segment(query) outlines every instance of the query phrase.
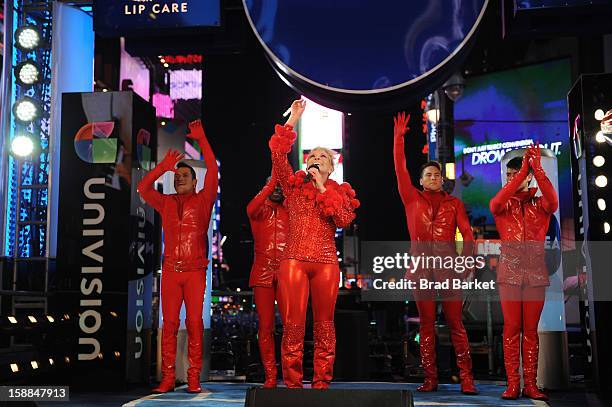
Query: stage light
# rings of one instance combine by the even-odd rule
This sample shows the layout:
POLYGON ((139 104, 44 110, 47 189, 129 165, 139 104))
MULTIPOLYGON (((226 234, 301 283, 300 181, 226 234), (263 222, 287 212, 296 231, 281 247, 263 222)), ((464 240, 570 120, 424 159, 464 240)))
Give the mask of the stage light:
POLYGON ((12 363, 10 364, 11 370, 14 374, 15 373, 19 372, 19 368, 17 364, 16 363, 12 363))
POLYGON ((606 208, 606 201, 604 199, 600 198, 597 201, 597 205, 599 209, 599 210, 604 211, 606 208))
POLYGON ((49 315, 47 315, 47 318, 49 322, 53 323, 55 321, 53 317, 49 315))
POLYGON ((605 114, 603 110, 602 109, 598 109, 594 112, 594 116, 596 120, 601 121, 605 116, 605 114))
POLYGON ((53 366, 54 364, 54 360, 51 358, 48 359, 50 365, 53 366))
POLYGON ((163 65, 166 69, 167 67, 168 69, 169 65, 168 63, 164 63, 163 65))
POLYGON ((605 138, 603 134, 604 133, 600 131, 596 133, 596 140, 598 143, 602 143, 605 142, 605 138))
POLYGON ((36 119, 39 115, 40 110, 38 102, 32 98, 25 96, 16 101, 13 107, 13 112, 17 120, 23 123, 27 123, 32 121, 36 119))
POLYGON ((64 314, 63 317, 65 320, 69 320, 70 318, 69 314, 64 314))
POLYGON ((103 355, 104 354, 100 353, 96 356, 101 360, 103 359, 103 355))
POLYGON ((445 165, 445 169, 446 179, 453 180, 455 179, 455 163, 446 163, 445 165))
POLYGON ((115 350, 114 355, 117 359, 118 358, 120 357, 120 352, 116 351, 115 350))
POLYGON ((103 92, 105 93, 109 91, 108 90, 107 88, 103 88, 102 91, 103 92))
POLYGON ((67 356, 65 356, 64 360, 66 364, 69 364, 70 362, 70 358, 67 356))
POLYGON ((110 315, 116 318, 118 316, 116 312, 112 311, 111 310, 110 315))
POLYGON ((20 135, 13 138, 11 145, 11 150, 14 155, 20 158, 27 157, 33 154, 34 148, 34 143, 31 137, 27 135, 20 135))
POLYGON ((235 290, 238 292, 241 292, 241 289, 239 287, 235 290))
POLYGON ((596 186, 597 186, 601 188, 606 187, 607 183, 607 177, 603 175, 601 175, 596 177, 595 182, 596 186))
POLYGON ((20 49, 26 51, 30 51, 35 49, 41 45, 41 34, 38 28, 34 26, 23 26, 18 29, 15 33, 15 46, 20 49))
POLYGON ((597 167, 602 167, 605 163, 605 159, 603 156, 599 155, 593 158, 593 165, 597 167))
POLYGON ((9 322, 13 324, 17 324, 17 319, 13 316, 9 316, 8 318, 9 322))
POLYGON ((28 318, 31 323, 36 323, 37 321, 35 317, 30 315, 29 314, 28 318))
POLYGON ((166 61, 164 58, 160 58, 160 62, 163 64, 167 62, 166 61))
POLYGON ((38 362, 36 361, 31 361, 31 365, 33 369, 38 369, 38 362))
POLYGON ((165 121, 161 121, 161 126, 165 126, 166 124, 166 122, 165 121))
POLYGON ((17 83, 21 85, 29 86, 38 83, 40 80, 40 73, 37 65, 31 60, 27 60, 20 63, 15 67, 15 75, 17 83))
POLYGON ((604 222, 604 233, 607 234, 610 232, 610 224, 608 222, 604 222))

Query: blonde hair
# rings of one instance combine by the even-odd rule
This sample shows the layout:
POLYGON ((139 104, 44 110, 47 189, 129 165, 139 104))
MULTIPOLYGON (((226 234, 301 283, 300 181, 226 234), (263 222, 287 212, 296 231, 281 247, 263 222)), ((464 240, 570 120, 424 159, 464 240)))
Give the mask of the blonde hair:
POLYGON ((327 154, 330 164, 331 169, 330 174, 334 171, 334 158, 338 153, 333 150, 330 149, 325 147, 317 146, 311 150, 307 156, 306 161, 308 164, 308 160, 313 156, 315 151, 322 151, 326 154, 327 154))

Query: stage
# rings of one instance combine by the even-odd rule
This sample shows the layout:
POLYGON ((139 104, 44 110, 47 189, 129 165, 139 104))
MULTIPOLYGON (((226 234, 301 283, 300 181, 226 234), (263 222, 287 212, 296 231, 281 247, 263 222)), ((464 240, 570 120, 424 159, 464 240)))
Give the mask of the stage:
MULTIPOLYGON (((441 384, 437 392, 429 393, 422 393, 416 392, 417 383, 353 382, 334 382, 331 387, 336 388, 385 389, 407 389, 412 390, 416 406, 431 407, 450 406, 548 406, 548 403, 521 398, 517 400, 501 400, 500 396, 505 387, 501 385, 489 384, 477 384, 481 394, 474 396, 467 396, 460 393, 458 384, 441 384)), ((182 386, 172 393, 157 395, 149 395, 123 404, 124 407, 177 406, 180 402, 181 406, 222 407, 235 407, 244 405, 246 390, 251 386, 261 384, 239 383, 202 383, 202 387, 206 391, 199 394, 190 394, 185 392, 186 386, 182 386)))

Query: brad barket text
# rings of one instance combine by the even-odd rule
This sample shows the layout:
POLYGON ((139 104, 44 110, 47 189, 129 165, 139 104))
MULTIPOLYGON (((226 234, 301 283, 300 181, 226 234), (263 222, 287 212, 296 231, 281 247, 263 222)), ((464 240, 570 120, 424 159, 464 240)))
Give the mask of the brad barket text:
POLYGON ((472 281, 467 281, 457 278, 449 279, 445 279, 438 281, 432 281, 428 279, 423 278, 416 280, 401 279, 396 281, 385 281, 382 279, 377 279, 373 280, 373 288, 379 290, 495 290, 495 286, 496 282, 493 280, 487 280, 483 281, 476 279, 472 281))

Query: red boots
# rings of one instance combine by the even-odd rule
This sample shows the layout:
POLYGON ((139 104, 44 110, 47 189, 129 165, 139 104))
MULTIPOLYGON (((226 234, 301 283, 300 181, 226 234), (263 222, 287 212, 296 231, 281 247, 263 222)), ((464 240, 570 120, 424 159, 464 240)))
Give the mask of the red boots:
POLYGON ((508 384, 507 389, 503 392, 501 397, 504 399, 508 399, 512 400, 518 398, 520 394, 520 377, 519 373, 520 353, 520 333, 508 333, 504 332, 503 339, 503 343, 504 361, 508 384))
POLYGON ((259 332, 258 337, 259 346, 262 363, 264 368, 265 376, 264 388, 276 388, 277 384, 277 371, 275 353, 274 332, 268 332, 259 332))
MULTIPOLYGON (((174 391, 175 385, 175 365, 177 345, 177 335, 179 326, 179 322, 174 322, 164 321, 162 328, 162 380, 157 388, 153 389, 153 393, 164 393, 174 391)), ((197 393, 201 392, 200 381, 200 374, 202 363, 202 354, 203 324, 201 319, 193 321, 186 321, 188 337, 188 358, 190 366, 187 373, 188 377, 188 386, 187 391, 191 393, 197 393)))
POLYGON ((314 346, 314 373, 311 387, 315 389, 327 389, 333 377, 333 370, 335 358, 335 351, 336 341, 334 321, 323 321, 319 322, 314 322, 313 326, 314 346))
MULTIPOLYGON (((452 342, 455 351, 457 364, 460 370, 461 386, 461 393, 468 395, 477 395, 478 391, 474 384, 472 373, 472 362, 468 338, 466 332, 461 323, 454 323, 449 321, 452 342)), ((436 359, 436 344, 435 333, 433 327, 422 325, 420 332, 420 344, 421 360, 425 375, 425 379, 423 385, 417 387, 417 391, 424 392, 436 391, 438 386, 436 359)))
POLYGON ((284 326, 281 349, 283 379, 287 388, 302 388, 303 369, 302 365, 304 344, 304 337, 305 329, 303 325, 289 323, 285 323, 284 326))
POLYGON ((202 366, 202 355, 203 333, 203 323, 202 319, 198 319, 194 320, 186 320, 186 325, 188 336, 188 360, 190 366, 187 371, 187 379, 188 383, 187 392, 192 393, 200 393, 202 390, 200 384, 200 374, 202 366))
MULTIPOLYGON (((523 396, 528 398, 545 401, 548 401, 548 396, 538 389, 536 382, 537 375, 538 355, 539 348, 537 332, 524 333, 522 341, 523 377, 524 381, 523 396)), ((501 397, 504 399, 517 399, 520 394, 519 356, 520 350, 519 344, 520 334, 513 334, 504 337, 504 360, 508 382, 508 386, 501 397)))
POLYGON ((546 394, 539 390, 536 383, 537 381, 538 356, 539 350, 539 340, 537 331, 523 333, 522 346, 523 374, 524 383, 523 396, 533 399, 547 401, 548 397, 546 394))
POLYGON ((438 384, 436 358, 436 339, 433 327, 422 325, 420 331, 420 349, 421 361, 425 376, 424 383, 420 386, 417 387, 417 391, 422 392, 426 392, 437 391, 438 384))
POLYGON ((174 390, 175 386, 175 362, 176 358, 177 336, 179 326, 179 322, 173 322, 164 320, 162 328, 162 341, 161 345, 162 349, 162 359, 161 363, 162 379, 158 387, 153 389, 153 393, 166 393, 174 390))

